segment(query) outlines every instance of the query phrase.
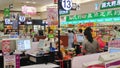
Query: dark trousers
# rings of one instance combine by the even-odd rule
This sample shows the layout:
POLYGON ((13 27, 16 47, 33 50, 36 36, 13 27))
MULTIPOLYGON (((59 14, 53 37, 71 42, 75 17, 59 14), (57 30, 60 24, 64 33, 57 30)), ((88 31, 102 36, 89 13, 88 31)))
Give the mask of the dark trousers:
POLYGON ((75 48, 76 55, 81 53, 81 49, 79 44, 78 46, 76 43, 75 48))
POLYGON ((46 54, 42 57, 44 57, 44 62, 46 65, 49 61, 49 54, 46 54))
POLYGON ((55 58, 55 52, 50 52, 50 62, 54 62, 55 58))

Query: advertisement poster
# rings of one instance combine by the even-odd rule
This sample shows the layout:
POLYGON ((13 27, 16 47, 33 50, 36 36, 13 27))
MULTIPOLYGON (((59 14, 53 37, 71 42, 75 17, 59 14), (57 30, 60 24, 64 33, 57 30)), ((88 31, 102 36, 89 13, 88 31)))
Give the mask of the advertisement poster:
POLYGON ((4 68, 20 68, 20 59, 19 55, 5 55, 4 58, 4 68))
POLYGON ((58 12, 56 7, 48 7, 47 10, 47 17, 48 25, 58 25, 58 12))
POLYGON ((2 51, 4 55, 7 54, 9 54, 11 50, 10 47, 10 40, 3 40, 2 43, 2 51))
POLYGON ((105 68, 120 68, 120 60, 112 60, 114 61, 106 62, 105 64, 105 68))

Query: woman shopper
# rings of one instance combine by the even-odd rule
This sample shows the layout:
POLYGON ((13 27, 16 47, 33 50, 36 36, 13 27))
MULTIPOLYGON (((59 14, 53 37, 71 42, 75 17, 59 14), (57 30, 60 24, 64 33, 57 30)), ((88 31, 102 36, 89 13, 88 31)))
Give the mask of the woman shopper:
POLYGON ((83 54, 91 54, 99 52, 99 45, 97 41, 93 39, 92 35, 91 31, 92 33, 92 29, 89 27, 87 27, 84 32, 84 35, 86 39, 84 40, 82 50, 83 54))

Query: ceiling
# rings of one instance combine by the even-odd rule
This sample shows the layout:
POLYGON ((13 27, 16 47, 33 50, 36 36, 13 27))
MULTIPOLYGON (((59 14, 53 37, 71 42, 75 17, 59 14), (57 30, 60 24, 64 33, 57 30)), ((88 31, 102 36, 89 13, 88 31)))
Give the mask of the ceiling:
MULTIPOLYGON (((2 9, 9 7, 9 4, 13 4, 13 8, 11 10, 17 11, 21 11, 21 6, 28 5, 28 6, 32 6, 36 7, 38 12, 40 12, 45 11, 46 7, 46 6, 50 6, 55 5, 54 2, 54 0, 0 0, 0 10, 4 10, 2 9)), ((78 3, 86 3, 84 2, 96 1, 94 0, 72 0, 75 4, 75 2, 78 3)))

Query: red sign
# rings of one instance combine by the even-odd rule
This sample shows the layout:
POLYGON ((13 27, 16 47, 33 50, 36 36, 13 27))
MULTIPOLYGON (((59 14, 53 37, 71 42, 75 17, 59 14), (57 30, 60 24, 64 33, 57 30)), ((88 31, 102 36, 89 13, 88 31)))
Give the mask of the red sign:
POLYGON ((10 47, 10 40, 3 40, 2 43, 2 51, 4 55, 7 54, 9 54, 11 50, 10 47))
POLYGON ((57 4, 58 2, 58 0, 54 0, 54 4, 57 4))

